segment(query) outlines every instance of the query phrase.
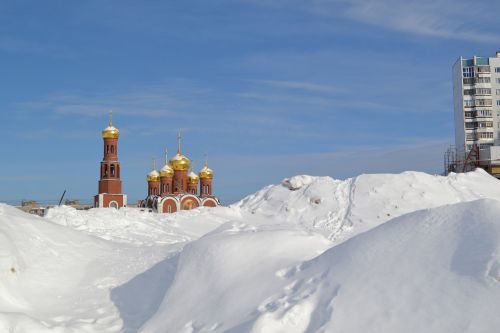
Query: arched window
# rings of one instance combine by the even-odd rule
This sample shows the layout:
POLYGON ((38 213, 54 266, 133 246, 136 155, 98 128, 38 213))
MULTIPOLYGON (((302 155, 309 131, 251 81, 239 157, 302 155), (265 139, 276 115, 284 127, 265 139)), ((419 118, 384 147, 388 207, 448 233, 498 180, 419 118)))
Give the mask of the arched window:
POLYGON ((108 175, 108 166, 106 163, 104 166, 104 177, 107 177, 108 175))
POLYGON ((112 144, 111 149, 111 153, 114 154, 114 147, 112 144))
POLYGON ((106 145, 106 153, 109 153, 110 148, 109 145, 106 145))
POLYGON ((115 175, 115 165, 113 164, 111 164, 110 169, 111 177, 114 177, 115 175))

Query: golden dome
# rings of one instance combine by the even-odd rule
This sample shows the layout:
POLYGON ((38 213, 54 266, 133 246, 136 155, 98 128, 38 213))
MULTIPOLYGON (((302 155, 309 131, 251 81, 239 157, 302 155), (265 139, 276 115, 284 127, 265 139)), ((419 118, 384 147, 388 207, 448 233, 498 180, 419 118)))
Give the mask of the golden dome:
POLYGON ((195 173, 191 171, 188 176, 188 183, 193 184, 198 184, 198 177, 195 173))
POLYGON ((200 171, 199 173, 199 177, 202 179, 212 179, 214 174, 213 170, 208 167, 206 164, 200 171))
POLYGON ((147 176, 147 181, 150 182, 159 182, 160 180, 160 174, 156 169, 156 162, 153 158, 153 169, 147 176))
POLYGON ((170 164, 168 163, 166 163, 164 167, 160 170, 160 177, 169 177, 169 178, 173 177, 174 173, 174 171, 170 164))
POLYGON ((119 130, 113 126, 112 121, 112 114, 110 111, 110 118, 108 127, 105 128, 102 132, 102 136, 105 140, 107 138, 118 139, 119 137, 119 130))
POLYGON ((206 154, 205 155, 205 163, 204 167, 200 170, 199 175, 200 179, 212 179, 214 174, 213 170, 208 167, 208 158, 206 154))
POLYGON ((180 171, 189 170, 190 166, 190 160, 185 156, 179 153, 178 153, 170 160, 170 164, 172 168, 176 171, 180 171))
POLYGON ((155 182, 160 181, 160 173, 158 171, 154 170, 147 175, 147 181, 150 182, 155 182))
POLYGON ((171 159, 169 163, 172 168, 176 171, 185 171, 190 169, 190 161, 187 157, 182 154, 181 145, 181 134, 179 131, 178 138, 178 147, 177 154, 171 159))

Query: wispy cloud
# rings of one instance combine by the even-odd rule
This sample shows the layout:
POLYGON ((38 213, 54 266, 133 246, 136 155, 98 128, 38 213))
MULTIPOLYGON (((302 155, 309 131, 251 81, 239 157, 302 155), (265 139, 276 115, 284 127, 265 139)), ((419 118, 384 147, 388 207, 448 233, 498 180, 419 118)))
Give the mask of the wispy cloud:
POLYGON ((495 14, 500 10, 500 3, 493 1, 484 3, 461 0, 426 0, 412 1, 390 0, 316 0, 305 2, 298 0, 281 0, 277 1, 253 0, 242 0, 242 1, 262 6, 277 8, 294 11, 299 10, 324 18, 349 18, 356 21, 401 32, 440 38, 462 40, 492 44, 500 42, 500 33, 491 32, 498 18, 495 14))
POLYGON ((328 84, 321 84, 309 82, 302 81, 284 80, 253 80, 252 82, 259 84, 262 84, 279 88, 290 89, 301 91, 311 92, 326 93, 347 93, 347 88, 328 84))
POLYGON ((52 94, 39 101, 33 101, 21 102, 14 105, 18 109, 28 111, 47 110, 57 115, 77 115, 94 117, 101 116, 110 109, 120 114, 128 116, 161 117, 176 117, 187 116, 190 114, 182 112, 193 104, 190 100, 194 100, 196 96, 205 92, 195 87, 186 88, 174 87, 170 85, 154 85, 126 89, 119 91, 111 89, 104 92, 64 92, 52 94))
MULTIPOLYGON (((423 0, 417 1, 375 0, 361 1, 350 1, 350 5, 346 12, 350 17, 367 23, 385 27, 399 31, 435 37, 492 43, 500 41, 500 35, 490 33, 490 28, 494 21, 488 13, 493 9, 475 1, 472 6, 470 1, 452 0, 423 0)), ((492 7, 498 7, 492 3, 492 7)))

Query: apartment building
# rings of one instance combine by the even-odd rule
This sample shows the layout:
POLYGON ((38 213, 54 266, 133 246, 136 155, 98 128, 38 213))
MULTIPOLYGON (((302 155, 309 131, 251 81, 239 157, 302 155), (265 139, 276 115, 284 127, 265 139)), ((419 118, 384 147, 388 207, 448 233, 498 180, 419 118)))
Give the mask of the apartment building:
POLYGON ((453 66, 454 120, 455 118, 455 144, 458 150, 470 151, 475 144, 481 149, 488 148, 492 146, 500 144, 500 51, 493 57, 483 57, 475 56, 471 58, 460 57, 453 66))
MULTIPOLYGON (((488 161, 480 165, 489 165, 491 171, 491 159, 500 155, 500 50, 494 56, 490 57, 474 56, 470 58, 460 57, 452 67, 453 83, 454 109, 455 135, 455 145, 458 156, 466 157, 474 148, 478 147, 476 160, 488 161)), ((496 164, 500 164, 500 159, 498 163, 492 162, 496 164)))

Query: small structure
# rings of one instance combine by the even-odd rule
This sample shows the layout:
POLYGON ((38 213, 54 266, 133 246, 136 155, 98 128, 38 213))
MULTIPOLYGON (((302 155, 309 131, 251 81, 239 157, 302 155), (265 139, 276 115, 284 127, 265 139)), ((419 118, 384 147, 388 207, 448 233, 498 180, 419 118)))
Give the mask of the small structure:
POLYGON ((120 176, 120 163, 118 160, 118 148, 119 130, 112 125, 112 113, 110 113, 109 125, 102 132, 103 144, 103 159, 100 164, 100 179, 98 185, 98 193, 94 198, 94 207, 102 207, 119 208, 127 206, 127 195, 122 193, 122 182, 120 176))
POLYGON ((471 171, 477 168, 483 169, 495 177, 500 179, 500 146, 489 146, 482 148, 477 145, 473 145, 465 154, 463 149, 458 149, 453 146, 450 146, 444 155, 444 174, 446 175, 452 172, 458 173, 471 171))

